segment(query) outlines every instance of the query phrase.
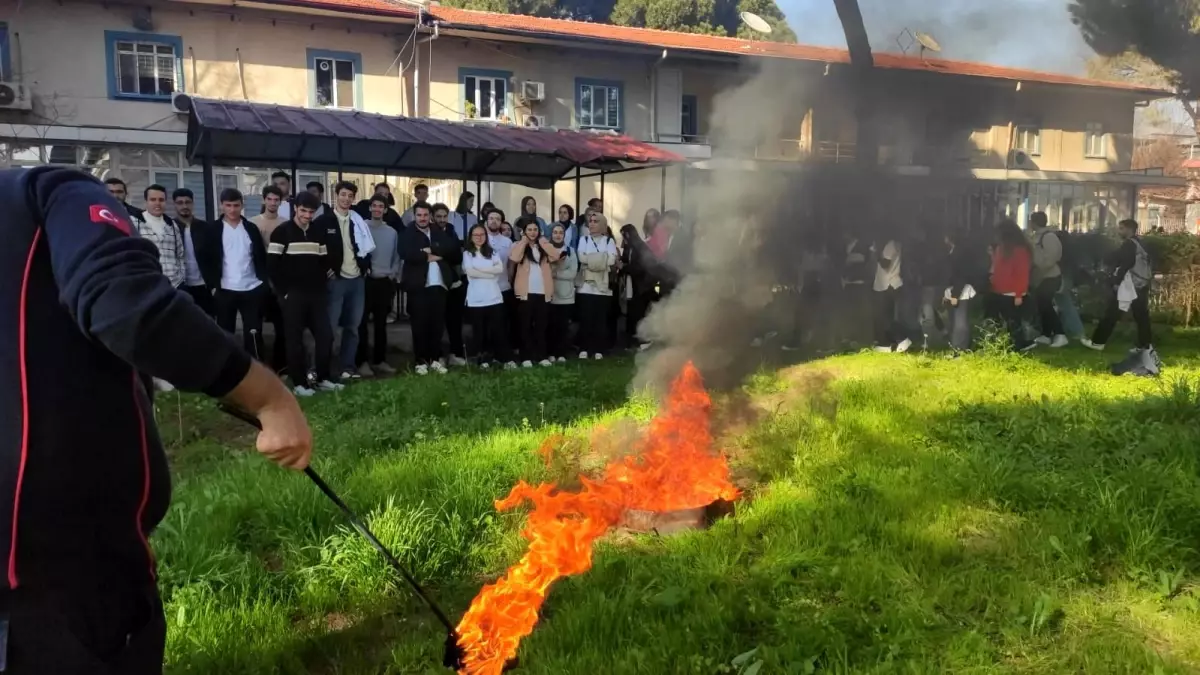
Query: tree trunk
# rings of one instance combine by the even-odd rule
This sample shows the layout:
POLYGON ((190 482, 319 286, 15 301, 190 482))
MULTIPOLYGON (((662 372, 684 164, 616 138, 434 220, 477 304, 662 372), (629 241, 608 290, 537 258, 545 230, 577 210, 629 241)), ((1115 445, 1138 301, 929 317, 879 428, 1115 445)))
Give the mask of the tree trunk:
POLYGON ((873 91, 872 80, 874 62, 867 32, 857 0, 833 0, 845 35, 854 75, 852 81, 856 123, 856 162, 862 166, 877 166, 879 153, 879 139, 875 129, 874 116, 877 107, 873 105, 873 91))

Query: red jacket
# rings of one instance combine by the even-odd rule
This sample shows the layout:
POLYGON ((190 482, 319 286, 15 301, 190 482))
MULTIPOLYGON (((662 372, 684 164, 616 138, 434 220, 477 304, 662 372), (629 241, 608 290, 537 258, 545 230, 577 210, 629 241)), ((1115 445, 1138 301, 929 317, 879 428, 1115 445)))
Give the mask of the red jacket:
POLYGON ((992 290, 998 294, 1013 294, 1019 297, 1027 294, 1029 285, 1031 265, 1031 253, 1023 247, 1016 248, 1006 257, 1001 247, 997 246, 992 255, 992 269, 991 278, 992 290))

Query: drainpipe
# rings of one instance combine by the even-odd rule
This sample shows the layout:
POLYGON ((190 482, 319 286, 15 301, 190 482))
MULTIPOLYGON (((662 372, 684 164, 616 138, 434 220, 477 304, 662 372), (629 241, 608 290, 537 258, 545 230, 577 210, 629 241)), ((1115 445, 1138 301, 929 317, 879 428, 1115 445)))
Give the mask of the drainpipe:
MULTIPOLYGON (((419 53, 414 55, 415 66, 414 73, 414 105, 415 117, 420 117, 420 102, 419 98, 420 86, 420 62, 419 53)), ((440 36, 439 23, 435 21, 433 24, 433 30, 432 34, 416 39, 413 47, 414 51, 418 50, 420 45, 429 43, 432 51, 432 42, 440 36)), ((432 74, 428 72, 428 76, 431 80, 432 74)))
POLYGON ((16 64, 15 69, 15 82, 19 84, 23 84, 23 54, 20 35, 20 32, 14 32, 13 36, 15 47, 16 64))
POLYGON ((651 75, 650 79, 651 91, 651 105, 650 109, 651 133, 651 141, 658 142, 657 115, 658 94, 657 89, 657 76, 658 70, 662 63, 667 59, 669 54, 667 49, 663 49, 661 56, 657 59, 651 67, 651 75))

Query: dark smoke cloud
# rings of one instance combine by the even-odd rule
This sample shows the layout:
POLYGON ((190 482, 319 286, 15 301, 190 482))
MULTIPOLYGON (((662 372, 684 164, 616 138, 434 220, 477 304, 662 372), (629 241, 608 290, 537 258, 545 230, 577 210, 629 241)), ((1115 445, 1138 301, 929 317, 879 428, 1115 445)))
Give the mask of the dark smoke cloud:
MULTIPOLYGON (((929 33, 939 41, 944 50, 940 56, 948 59, 978 61, 1008 66, 1083 75, 1086 59, 1094 55, 1070 20, 1066 0, 1010 0, 1004 3, 993 0, 859 0, 874 51, 900 52, 895 38, 905 29, 929 33)), ((781 0, 780 4, 801 43, 845 47, 845 38, 831 0, 781 0)), ((908 53, 915 54, 919 50, 914 46, 908 53)))

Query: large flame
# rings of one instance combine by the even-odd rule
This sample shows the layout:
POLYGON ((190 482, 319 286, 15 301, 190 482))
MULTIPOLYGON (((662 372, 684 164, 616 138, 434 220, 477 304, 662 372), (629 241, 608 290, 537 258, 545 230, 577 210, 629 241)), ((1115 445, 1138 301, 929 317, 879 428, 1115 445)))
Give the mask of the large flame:
POLYGON ((724 456, 713 452, 709 420, 711 402, 697 369, 688 362, 673 383, 666 402, 635 446, 634 453, 607 466, 600 481, 583 478, 580 492, 565 492, 548 483, 533 487, 521 480, 505 499, 496 502, 497 511, 509 510, 528 500, 534 505, 522 534, 530 543, 528 552, 496 583, 483 587, 458 626, 459 643, 466 653, 462 673, 473 675, 500 675, 506 663, 515 656, 521 639, 532 632, 549 586, 561 576, 581 574, 591 567, 593 542, 618 523, 626 509, 662 512, 703 507, 719 499, 732 500, 739 494, 729 479, 729 469, 724 456))

